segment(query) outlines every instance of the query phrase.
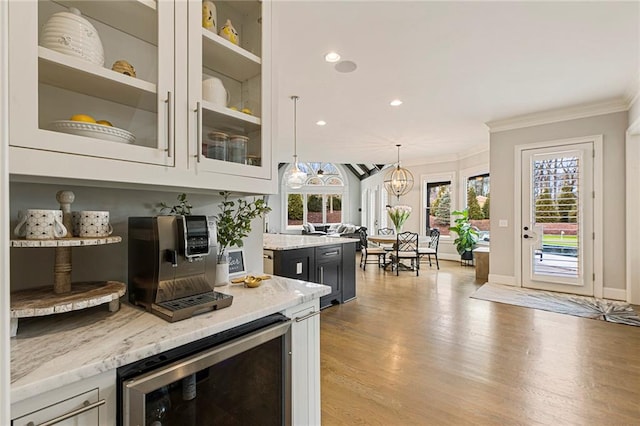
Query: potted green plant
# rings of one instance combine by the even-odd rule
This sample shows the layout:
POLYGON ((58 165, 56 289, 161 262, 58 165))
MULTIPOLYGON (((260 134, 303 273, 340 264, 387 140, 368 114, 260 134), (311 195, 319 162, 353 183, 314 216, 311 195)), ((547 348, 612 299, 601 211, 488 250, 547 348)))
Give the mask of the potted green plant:
POLYGON ((449 229, 457 234, 457 238, 454 240, 454 244, 462 260, 473 260, 473 253, 472 251, 476 244, 479 238, 478 233, 473 227, 470 221, 468 208, 463 210, 451 212, 452 214, 459 217, 454 220, 456 226, 451 226, 449 229))
POLYGON ((191 209, 194 207, 188 202, 186 193, 182 193, 177 196, 177 204, 170 206, 164 202, 161 202, 159 206, 161 213, 168 209, 170 215, 184 215, 186 216, 191 214, 191 209))
POLYGON ((226 250, 232 246, 243 247, 243 239, 247 237, 251 230, 251 221, 256 218, 270 212, 271 208, 267 206, 263 199, 255 199, 251 203, 242 198, 235 201, 229 200, 231 193, 227 191, 219 193, 223 197, 223 201, 219 204, 220 212, 215 216, 217 220, 218 258, 218 263, 216 271, 216 285, 225 285, 228 281, 228 263, 226 250))

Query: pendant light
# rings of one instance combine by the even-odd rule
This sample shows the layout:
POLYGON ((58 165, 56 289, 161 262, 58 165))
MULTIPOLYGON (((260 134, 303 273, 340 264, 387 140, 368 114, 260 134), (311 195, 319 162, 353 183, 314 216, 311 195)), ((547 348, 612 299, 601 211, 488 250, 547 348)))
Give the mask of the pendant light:
POLYGON ((294 145, 293 166, 289 170, 285 176, 285 181, 287 186, 291 189, 297 189, 301 188, 304 184, 307 178, 307 174, 299 168, 297 154, 297 102, 299 97, 294 95, 295 96, 290 96, 294 103, 294 145))
POLYGON ((400 196, 405 195, 413 188, 414 182, 414 178, 411 172, 407 169, 400 166, 400 150, 401 144, 396 144, 398 152, 397 157, 398 159, 396 167, 386 175, 384 182, 385 188, 390 195, 394 195, 399 199, 400 196))

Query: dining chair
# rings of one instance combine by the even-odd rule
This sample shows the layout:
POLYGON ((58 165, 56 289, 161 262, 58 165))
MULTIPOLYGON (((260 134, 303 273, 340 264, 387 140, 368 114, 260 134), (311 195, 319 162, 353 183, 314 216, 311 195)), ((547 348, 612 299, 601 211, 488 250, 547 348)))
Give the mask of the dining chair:
MULTIPOLYGON (((386 227, 384 228, 379 228, 377 232, 378 235, 390 236, 395 234, 395 228, 386 227)), ((389 252, 393 250, 394 246, 394 243, 379 243, 380 247, 381 247, 389 252)))
POLYGON ((438 248, 440 235, 440 231, 434 228, 430 230, 428 245, 423 247, 419 246, 418 251, 421 260, 425 257, 427 257, 429 261, 429 265, 431 268, 432 264, 431 256, 434 256, 436 261, 437 269, 439 269, 438 253, 438 248))
POLYGON ((359 232, 360 238, 361 252, 361 256, 360 267, 364 270, 366 270, 366 263, 375 263, 367 260, 369 256, 376 256, 375 262, 377 263, 379 267, 383 267, 385 264, 385 259, 388 252, 381 247, 376 246, 368 241, 367 236, 366 228, 360 228, 359 232))
POLYGON ((396 268, 396 275, 399 275, 399 269, 401 260, 410 259, 412 268, 416 271, 416 276, 419 276, 419 264, 418 241, 418 234, 407 231, 398 234, 394 250, 391 254, 392 265, 396 268))

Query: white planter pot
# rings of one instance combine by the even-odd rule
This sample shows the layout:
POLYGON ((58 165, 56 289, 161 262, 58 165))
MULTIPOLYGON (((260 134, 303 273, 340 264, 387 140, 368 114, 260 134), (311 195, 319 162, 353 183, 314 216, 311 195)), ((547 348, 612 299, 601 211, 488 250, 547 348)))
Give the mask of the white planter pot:
POLYGON ((214 286, 221 286, 229 284, 229 265, 227 261, 223 263, 216 263, 216 278, 214 286))

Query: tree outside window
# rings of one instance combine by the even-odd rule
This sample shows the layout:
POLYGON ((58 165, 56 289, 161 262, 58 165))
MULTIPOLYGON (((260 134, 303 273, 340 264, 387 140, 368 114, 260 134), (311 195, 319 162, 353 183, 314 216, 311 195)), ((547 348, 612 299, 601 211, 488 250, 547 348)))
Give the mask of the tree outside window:
POLYGON ((479 232, 480 240, 489 241, 490 221, 490 178, 489 174, 483 174, 469 177, 467 181, 467 207, 469 211, 469 216, 472 226, 476 227, 479 232))
POLYGON ((427 218, 426 231, 427 235, 431 228, 438 229, 442 235, 449 235, 449 231, 451 210, 451 181, 445 182, 427 183, 427 218))

